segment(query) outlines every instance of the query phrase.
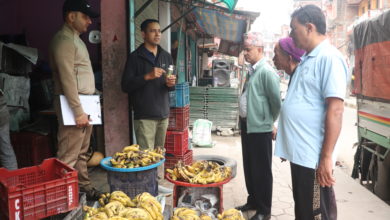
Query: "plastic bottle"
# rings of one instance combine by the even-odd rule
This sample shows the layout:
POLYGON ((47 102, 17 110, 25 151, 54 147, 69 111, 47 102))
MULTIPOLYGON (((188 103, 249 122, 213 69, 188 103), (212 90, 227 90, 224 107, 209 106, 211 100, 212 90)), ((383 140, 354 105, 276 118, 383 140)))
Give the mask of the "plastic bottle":
POLYGON ((167 76, 168 76, 172 75, 174 70, 174 66, 173 65, 169 65, 167 72, 167 76))

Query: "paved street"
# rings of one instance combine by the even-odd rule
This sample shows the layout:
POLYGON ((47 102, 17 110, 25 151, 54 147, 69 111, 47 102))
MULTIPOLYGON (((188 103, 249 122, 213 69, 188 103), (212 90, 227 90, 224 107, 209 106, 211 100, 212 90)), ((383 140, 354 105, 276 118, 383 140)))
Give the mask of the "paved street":
MULTIPOLYGON (((390 206, 381 200, 354 180, 340 168, 336 168, 335 172, 336 182, 335 190, 338 207, 338 219, 343 220, 359 220, 363 219, 382 220, 386 220, 390 219, 390 206)), ((231 208, 245 203, 247 194, 245 187, 242 164, 241 148, 240 137, 225 137, 213 136, 214 141, 216 141, 216 146, 213 148, 194 148, 195 155, 208 154, 215 154, 234 158, 238 161, 237 176, 229 183, 224 186, 224 209, 231 208)), ((285 162, 281 163, 279 158, 273 158, 273 167, 274 183, 273 196, 272 219, 277 220, 294 219, 294 205, 292 196, 291 185, 290 170, 289 163, 285 162)), ((253 212, 249 212, 244 213, 247 220, 255 213, 253 212)))

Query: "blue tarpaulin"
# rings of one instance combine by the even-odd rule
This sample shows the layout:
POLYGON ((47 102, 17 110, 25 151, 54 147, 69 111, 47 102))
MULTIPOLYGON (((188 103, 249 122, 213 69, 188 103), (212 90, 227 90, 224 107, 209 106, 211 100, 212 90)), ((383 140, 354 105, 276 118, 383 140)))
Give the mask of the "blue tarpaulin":
POLYGON ((240 19, 236 17, 217 11, 203 8, 196 8, 193 12, 196 18, 198 25, 207 33, 213 36, 218 37, 225 40, 236 42, 242 42, 242 37, 246 30, 246 21, 244 18, 240 19))

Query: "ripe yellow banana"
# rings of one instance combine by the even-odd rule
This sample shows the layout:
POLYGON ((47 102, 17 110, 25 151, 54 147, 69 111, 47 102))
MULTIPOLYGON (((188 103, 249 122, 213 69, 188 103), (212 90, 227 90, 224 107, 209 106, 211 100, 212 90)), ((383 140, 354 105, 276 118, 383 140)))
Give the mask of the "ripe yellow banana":
POLYGON ((120 217, 118 216, 114 216, 116 217, 112 217, 107 220, 129 220, 126 218, 120 217))
POLYGON ((122 217, 125 217, 126 219, 139 220, 152 220, 152 218, 149 213, 145 210, 141 208, 129 208, 123 213, 122 217))
POLYGON ((208 215, 204 214, 203 213, 200 217, 201 220, 212 220, 212 218, 208 215))
POLYGON ((133 151, 139 151, 140 149, 139 150, 139 145, 133 144, 135 145, 128 146, 123 148, 125 149, 121 150, 124 152, 133 151))
POLYGON ((173 215, 170 220, 182 220, 177 216, 173 215))
POLYGON ((157 215, 149 204, 145 203, 140 203, 139 205, 148 212, 151 216, 153 220, 156 220, 157 219, 157 215))

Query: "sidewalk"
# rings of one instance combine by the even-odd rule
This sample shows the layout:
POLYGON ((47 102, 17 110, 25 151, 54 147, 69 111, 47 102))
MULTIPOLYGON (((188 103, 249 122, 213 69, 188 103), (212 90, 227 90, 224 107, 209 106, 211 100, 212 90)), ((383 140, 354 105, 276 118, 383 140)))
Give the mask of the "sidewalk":
MULTIPOLYGON (((386 220, 390 219, 390 206, 381 200, 346 174, 341 169, 336 168, 335 172, 336 182, 335 189, 338 208, 338 219, 343 220, 359 220, 363 219, 378 220, 386 220)), ((216 141, 216 146, 212 148, 194 148, 194 155, 209 154, 214 154, 233 158, 237 160, 237 176, 230 182, 224 185, 224 209, 232 208, 245 203, 247 195, 243 172, 240 137, 227 137, 213 136, 213 140, 216 141)), ((272 220, 294 220, 294 204, 292 194, 292 189, 289 163, 285 162, 281 163, 279 158, 274 157, 273 162, 273 175, 274 179, 273 194, 272 220)), ((248 219, 255 213, 253 211, 244 213, 245 218, 248 219)))
MULTIPOLYGON (((390 206, 381 200, 346 174, 340 168, 336 168, 335 172, 336 182, 335 189, 338 208, 338 219, 343 220, 359 220, 363 219, 378 220, 386 220, 390 219, 390 206)), ((223 187, 223 201, 225 209, 233 208, 246 202, 247 193, 243 173, 240 136, 230 137, 213 136, 213 140, 217 143, 213 148, 194 148, 194 155, 219 155, 234 158, 237 162, 237 176, 223 187)), ((279 158, 274 157, 273 162, 273 174, 274 180, 273 193, 272 220, 294 220, 294 204, 292 195, 290 171, 289 163, 285 162, 281 163, 279 158)), ((105 191, 109 190, 105 172, 99 168, 95 168, 90 175, 93 183, 100 189, 105 191)), ((244 218, 249 219, 255 213, 251 211, 244 213, 244 218)), ((164 181, 163 185, 167 187, 174 187, 171 183, 164 181)), ((172 205, 172 196, 167 198, 166 204, 172 205)))

